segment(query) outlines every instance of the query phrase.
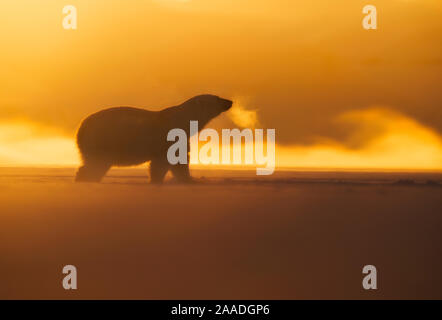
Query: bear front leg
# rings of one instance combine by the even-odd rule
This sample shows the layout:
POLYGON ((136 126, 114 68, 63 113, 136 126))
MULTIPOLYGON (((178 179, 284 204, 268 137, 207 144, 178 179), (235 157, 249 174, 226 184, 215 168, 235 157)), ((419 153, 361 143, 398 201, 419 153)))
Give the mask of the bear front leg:
POLYGON ((171 170, 175 179, 180 182, 187 183, 192 182, 192 179, 190 175, 189 164, 178 164, 174 165, 171 165, 171 170))
POLYGON ((156 184, 161 184, 163 181, 166 174, 170 168, 170 164, 166 160, 158 158, 156 158, 151 160, 150 167, 150 173, 151 183, 156 184))

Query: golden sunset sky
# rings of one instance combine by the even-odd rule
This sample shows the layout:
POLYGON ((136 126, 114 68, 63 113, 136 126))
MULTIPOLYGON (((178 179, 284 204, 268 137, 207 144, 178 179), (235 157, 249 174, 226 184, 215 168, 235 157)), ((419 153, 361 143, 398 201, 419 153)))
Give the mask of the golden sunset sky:
MULTIPOLYGON (((438 0, 298 0, 2 0, 0 7, 0 166, 75 165, 79 162, 74 140, 76 129, 87 115, 109 106, 129 105, 159 110, 179 103, 197 94, 208 93, 231 99, 257 117, 255 127, 276 129, 277 164, 282 167, 417 169, 442 170, 442 1, 438 0), (378 13, 378 30, 362 29, 362 8, 368 4, 376 5, 378 13), (75 5, 78 10, 78 30, 65 30, 62 26, 64 5, 75 5)), ((241 120, 224 115, 208 125, 215 128, 233 128, 241 124, 241 120)), ((251 114, 245 112, 236 114, 237 118, 251 114)))

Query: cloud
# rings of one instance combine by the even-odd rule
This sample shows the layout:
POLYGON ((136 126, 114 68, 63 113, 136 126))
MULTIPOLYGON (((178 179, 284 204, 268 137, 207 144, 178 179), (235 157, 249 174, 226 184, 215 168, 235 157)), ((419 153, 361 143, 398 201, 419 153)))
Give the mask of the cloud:
POLYGON ((59 130, 50 127, 46 127, 35 123, 23 121, 15 121, 11 122, 4 122, 0 123, 0 165, 5 166, 71 166, 79 164, 79 159, 74 140, 72 138, 64 136, 59 130))
POLYGON ((335 141, 324 137, 322 142, 309 146, 277 147, 277 166, 284 167, 327 168, 366 169, 407 169, 442 170, 442 138, 437 132, 402 114, 389 109, 376 107, 363 110, 353 111, 342 114, 335 119, 336 124, 349 126, 353 128, 348 140, 360 146, 359 148, 350 148, 348 141, 335 141))

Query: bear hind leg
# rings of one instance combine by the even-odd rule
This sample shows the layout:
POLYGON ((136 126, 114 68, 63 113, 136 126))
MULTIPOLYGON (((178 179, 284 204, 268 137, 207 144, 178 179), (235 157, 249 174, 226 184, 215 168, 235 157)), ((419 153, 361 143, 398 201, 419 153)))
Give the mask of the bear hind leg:
POLYGON ((110 168, 111 166, 104 163, 96 162, 92 163, 90 162, 86 162, 83 166, 79 168, 77 172, 75 181, 78 182, 100 182, 110 168))
POLYGON ((160 159, 152 159, 150 163, 150 179, 151 183, 156 184, 161 184, 163 181, 165 176, 170 168, 170 166, 168 162, 160 159))

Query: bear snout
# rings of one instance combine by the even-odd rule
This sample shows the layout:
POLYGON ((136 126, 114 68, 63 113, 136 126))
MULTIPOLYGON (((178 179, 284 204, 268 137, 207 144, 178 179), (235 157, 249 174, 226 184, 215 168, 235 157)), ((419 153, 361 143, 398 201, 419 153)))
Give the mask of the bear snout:
POLYGON ((222 101, 223 106, 225 111, 229 110, 232 107, 233 103, 231 100, 223 99, 221 99, 222 101))

